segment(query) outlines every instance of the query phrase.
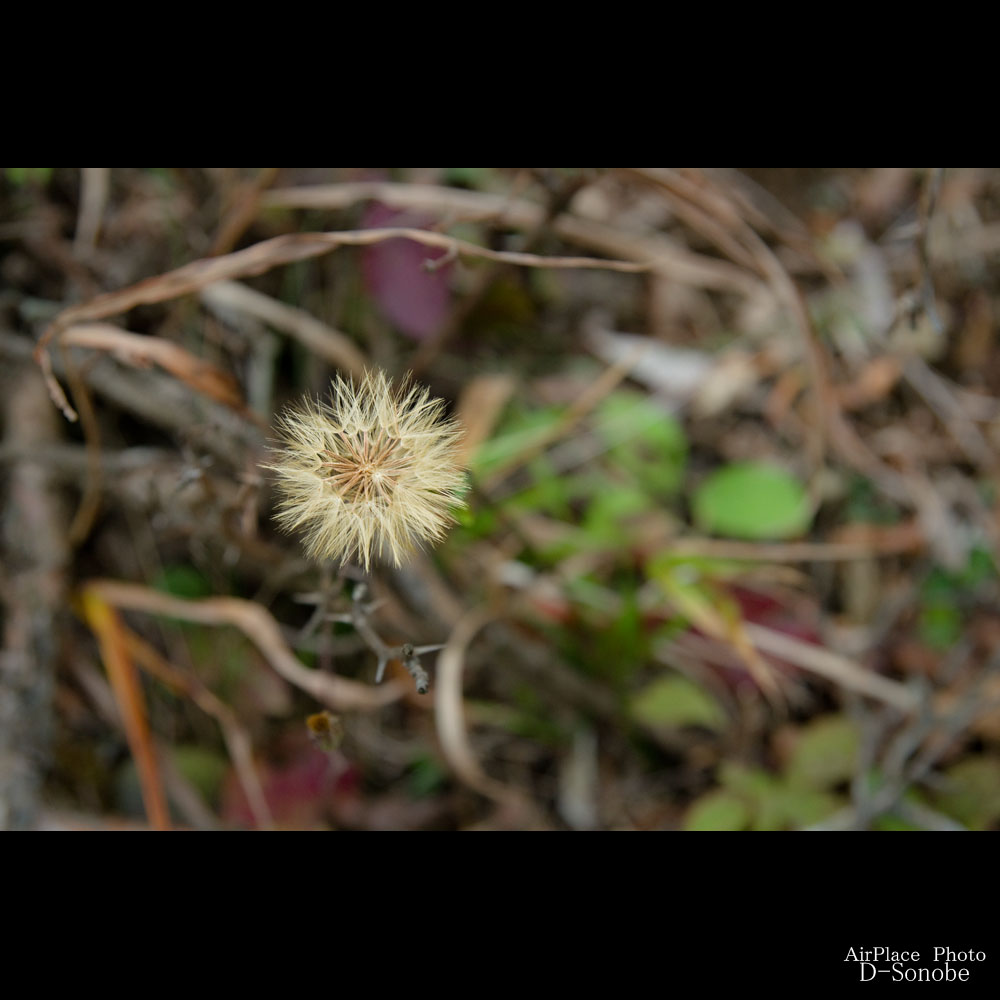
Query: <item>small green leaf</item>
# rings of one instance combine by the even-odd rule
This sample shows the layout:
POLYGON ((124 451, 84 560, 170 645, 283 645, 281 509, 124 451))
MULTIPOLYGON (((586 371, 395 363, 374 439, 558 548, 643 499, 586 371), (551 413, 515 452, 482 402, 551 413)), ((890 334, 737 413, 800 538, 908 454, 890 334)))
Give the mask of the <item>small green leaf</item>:
POLYGON ((963 626, 961 612, 954 605, 934 603, 925 606, 920 613, 918 627, 921 640, 928 646, 936 650, 948 649, 955 644, 961 635, 963 626))
POLYGON ((498 433, 480 445, 472 457, 470 463, 473 473, 481 478, 486 478, 515 458, 546 440, 551 432, 564 418, 565 407, 550 406, 528 411, 514 411, 509 413, 498 433))
POLYGON ((859 746, 859 736, 856 726, 846 717, 838 715, 816 719, 800 730, 799 739, 787 768, 787 777, 790 783, 805 788, 822 790, 830 788, 853 777, 856 771, 859 746))
POLYGON ((435 757, 429 755, 420 755, 413 761, 407 784, 410 796, 416 799, 429 797, 442 789, 446 784, 449 776, 448 772, 435 757))
POLYGON ((729 465, 713 473, 696 489, 692 502, 695 521, 702 530, 730 537, 755 540, 788 538, 800 535, 809 527, 812 516, 809 502, 804 489, 796 478, 780 468, 764 463, 749 462, 729 465))
POLYGON ((607 398, 598 408, 595 415, 595 431, 607 444, 611 459, 627 471, 642 488, 657 496, 669 495, 677 492, 683 482, 688 446, 682 425, 675 418, 644 395, 619 390, 607 398))
POLYGON ((445 168, 444 181, 445 185, 463 186, 475 189, 486 189, 489 182, 495 178, 496 174, 492 168, 445 168))
POLYGON ((41 186, 46 186, 50 181, 54 168, 11 168, 4 168, 7 180, 14 186, 21 187, 31 183, 41 186))
POLYGON ((211 595, 212 587, 201 572, 193 566, 182 564, 165 567, 154 582, 154 587, 171 595, 188 599, 195 599, 211 595))
POLYGON ((920 827, 900 818, 894 814, 888 813, 880 816, 873 822, 872 826, 875 831, 892 832, 915 831, 921 831, 920 827))
POLYGON ((799 787, 787 786, 782 789, 781 797, 776 804, 780 819, 779 828, 796 828, 807 827, 826 819, 836 811, 840 804, 837 797, 826 792, 799 787))
POLYGON ((711 729, 721 729, 725 722, 725 715, 716 700, 687 678, 680 676, 668 676, 657 680, 632 697, 629 707, 631 716, 637 721, 653 726, 672 726, 699 725, 711 729))
POLYGON ((964 760, 947 770, 948 788, 935 796, 935 804, 938 809, 974 830, 982 830, 1000 820, 1000 760, 995 757, 977 757, 964 760))
POLYGON ((716 790, 705 795, 695 802, 688 812, 683 827, 687 831, 738 831, 746 829, 750 821, 750 815, 746 805, 737 795, 721 790, 716 790))
POLYGON ((720 783, 723 787, 748 799, 757 800, 771 795, 778 784, 777 779, 764 771, 757 768, 751 768, 733 761, 728 760, 722 762, 719 768, 718 777, 720 783))
POLYGON ((973 590, 981 584, 996 577, 997 572, 993 557, 987 550, 978 547, 972 549, 969 554, 966 566, 959 576, 959 581, 963 587, 973 590))
POLYGON ((626 520, 651 509, 651 500, 643 491, 625 486, 596 493, 587 508, 583 523, 584 532, 596 543, 606 545, 625 544, 629 536, 626 520))

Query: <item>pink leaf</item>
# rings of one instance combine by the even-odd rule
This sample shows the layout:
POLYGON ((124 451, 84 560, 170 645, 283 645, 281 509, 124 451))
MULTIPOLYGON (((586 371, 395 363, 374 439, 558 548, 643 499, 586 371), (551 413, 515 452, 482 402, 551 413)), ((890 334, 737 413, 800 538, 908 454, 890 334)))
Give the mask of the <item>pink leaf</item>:
MULTIPOLYGON (((427 340, 443 328, 451 309, 450 277, 453 266, 450 262, 433 271, 427 271, 425 261, 439 259, 446 251, 426 247, 407 239, 391 239, 364 248, 362 262, 364 285, 382 314, 404 334, 415 340, 427 340)), ((362 221, 362 228, 404 227, 413 228, 427 228, 432 220, 374 202, 367 210, 362 221)))

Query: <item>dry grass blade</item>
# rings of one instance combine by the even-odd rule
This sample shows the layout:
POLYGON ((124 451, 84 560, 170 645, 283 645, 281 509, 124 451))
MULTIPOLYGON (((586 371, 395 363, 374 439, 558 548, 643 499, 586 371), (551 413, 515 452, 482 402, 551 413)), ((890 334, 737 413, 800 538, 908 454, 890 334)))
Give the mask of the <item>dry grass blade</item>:
POLYGON ((109 324, 94 323, 72 326, 64 331, 59 342, 64 347, 84 347, 113 353, 122 360, 136 367, 147 367, 155 363, 197 391, 237 411, 242 411, 243 403, 237 382, 229 373, 191 354, 178 344, 161 338, 131 333, 109 324))
MULTIPOLYGON (((285 208, 341 209, 362 201, 374 200, 390 207, 434 214, 442 217, 491 222, 496 225, 532 231, 545 222, 545 207, 527 199, 425 184, 372 183, 315 185, 273 191, 264 197, 262 204, 285 208)), ((748 294, 755 291, 759 282, 744 270, 725 261, 693 252, 660 236, 630 232, 565 211, 552 221, 552 232, 561 239, 586 249, 641 263, 641 267, 667 276, 680 283, 748 294)))
POLYGON ((783 305, 799 330, 810 380, 814 418, 808 427, 808 443, 811 462, 817 470, 823 463, 828 442, 846 463, 872 478, 886 495, 898 500, 908 498, 909 491, 899 475, 874 454, 844 415, 831 382, 828 358, 811 316, 803 293, 777 255, 743 218, 741 212, 727 192, 703 175, 698 185, 670 170, 659 170, 646 179, 659 186, 673 198, 684 197, 696 205, 703 220, 713 219, 737 240, 753 259, 758 273, 769 285, 778 301, 783 305))
POLYGON ((462 682, 466 651, 476 633, 490 621, 491 616, 477 609, 468 613, 458 622, 438 659, 437 680, 435 687, 435 713, 437 730, 441 748, 446 760, 460 780, 470 787, 497 802, 509 801, 515 793, 484 773, 474 755, 468 737, 462 700, 462 682))
POLYGON ((74 253, 78 256, 83 256, 93 248, 97 242, 103 214, 106 206, 110 189, 110 168, 80 168, 81 197, 74 243, 74 253))
MULTIPOLYGON (((390 183, 386 182, 306 186, 272 191, 261 200, 265 206, 290 208, 341 209, 365 200, 376 200, 389 207, 436 215, 446 219, 476 220, 531 231, 544 224, 546 215, 545 206, 526 199, 431 185, 390 183)), ((759 282, 744 270, 727 262, 693 252, 660 236, 631 232, 564 211, 552 221, 552 232, 562 240, 591 250, 640 263, 640 268, 663 274, 680 283, 748 294, 757 290, 759 282)))
POLYGON ((669 574, 664 574, 659 582, 669 600, 694 626, 731 649, 743 663, 769 702, 778 710, 783 710, 784 702, 782 691, 773 670, 750 641, 747 625, 733 604, 727 601, 721 591, 714 594, 712 600, 703 592, 690 586, 669 574))
POLYGON ((323 210, 341 210, 364 201, 378 201, 392 208, 425 214, 457 216, 466 221, 486 220, 520 228, 532 228, 544 219, 544 207, 536 202, 500 195, 435 185, 382 182, 351 182, 342 184, 308 185, 271 190, 261 198, 263 207, 323 210))
POLYGON ((86 444, 87 470, 83 494, 68 532, 68 541, 74 547, 80 545, 89 534, 96 520, 100 508, 102 475, 100 427, 90 392, 69 357, 64 355, 64 368, 74 402, 81 417, 81 426, 86 444))
POLYGON ((405 686, 395 681, 377 688, 304 667, 285 642, 279 625, 266 609, 253 601, 224 597, 186 600, 161 593, 141 585, 111 580, 90 580, 84 589, 117 608, 141 611, 212 625, 231 625, 241 630, 254 644, 277 673, 325 705, 341 711, 373 711, 400 699, 406 691, 405 686))
POLYGON ((850 690, 876 699, 892 706, 907 714, 914 712, 920 706, 917 695, 899 683, 865 670, 850 660, 824 648, 804 642, 784 633, 756 624, 744 623, 745 633, 757 648, 835 682, 850 690))
POLYGON ((121 623, 115 610, 103 596, 88 586, 81 592, 81 601, 84 617, 97 638, 101 653, 122 718, 128 743, 137 767, 143 801, 151 825, 158 830, 170 830, 170 823, 165 794, 146 715, 144 699, 135 668, 130 658, 121 623))
POLYGON ((278 174, 279 168, 262 168, 257 177, 240 185, 231 201, 231 206, 222 220, 212 245, 211 256, 228 253, 252 224, 257 215, 261 198, 264 192, 274 181, 278 174))
POLYGON ((652 183, 659 187, 662 195, 669 201, 672 211, 684 222, 711 242, 736 263, 752 271, 755 269, 755 261, 752 255, 731 233, 741 225, 740 217, 719 199, 713 199, 711 193, 669 171, 656 168, 625 168, 622 172, 652 183), (707 201, 716 211, 711 215, 703 206, 707 201))
POLYGON ((237 777, 242 787, 255 822, 259 829, 271 829, 274 823, 259 777, 253 763, 251 744, 249 737, 232 710, 194 676, 182 672, 165 660, 158 651, 138 635, 122 625, 121 629, 128 652, 140 667, 175 690, 189 697, 204 711, 219 723, 237 777))
POLYGON ((203 301, 217 312, 234 311, 254 317, 295 338, 312 353, 324 358, 332 365, 362 377, 370 365, 362 352, 343 334, 315 318, 303 310, 292 307, 237 282, 224 281, 216 283, 201 293, 203 301))
POLYGON ((785 562, 833 562, 869 559, 875 556, 887 556, 915 552, 924 546, 924 536, 917 521, 909 521, 902 524, 888 526, 848 525, 849 530, 841 530, 833 540, 825 542, 764 543, 702 538, 680 538, 671 542, 671 550, 674 554, 743 561, 757 561, 766 563, 785 562))

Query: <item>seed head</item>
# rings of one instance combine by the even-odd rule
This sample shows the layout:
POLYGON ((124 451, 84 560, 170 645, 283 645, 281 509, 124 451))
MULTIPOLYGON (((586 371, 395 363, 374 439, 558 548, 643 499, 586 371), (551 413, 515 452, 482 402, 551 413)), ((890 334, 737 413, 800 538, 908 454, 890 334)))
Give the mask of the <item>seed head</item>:
POLYGON ((358 386, 338 377, 332 384, 329 402, 308 399, 287 409, 277 424, 281 441, 268 468, 277 473, 280 498, 276 520, 285 530, 303 530, 306 552, 313 558, 359 559, 368 570, 373 560, 391 560, 396 567, 419 543, 441 541, 453 520, 449 508, 460 503, 466 479, 457 459, 457 444, 462 432, 457 423, 444 417, 444 401, 430 398, 429 390, 405 382, 396 389, 383 372, 367 372, 358 386))

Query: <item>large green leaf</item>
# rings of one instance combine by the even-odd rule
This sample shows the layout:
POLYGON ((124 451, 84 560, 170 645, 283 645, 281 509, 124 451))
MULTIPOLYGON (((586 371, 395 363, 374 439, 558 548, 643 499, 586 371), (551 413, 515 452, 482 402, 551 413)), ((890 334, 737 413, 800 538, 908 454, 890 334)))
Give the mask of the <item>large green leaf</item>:
POLYGON ((609 448, 609 455, 618 466, 626 470, 638 485, 656 496, 667 496, 677 492, 682 485, 688 447, 683 428, 675 418, 644 395, 622 390, 611 395, 598 407, 595 416, 595 430, 609 448))
POLYGON ((719 729, 725 724, 725 716, 717 701, 690 680, 681 676, 669 676, 658 679, 633 696, 629 706, 632 717, 638 721, 653 726, 673 726, 698 725, 713 729, 719 729))
POLYGON ((683 828, 687 831, 738 831, 747 829, 751 818, 747 806, 739 796, 723 790, 716 790, 705 795, 694 803, 687 813, 683 828))
POLYGON ((977 757, 964 760, 947 770, 948 786, 935 797, 935 804, 941 811, 963 823, 971 829, 982 830, 1000 820, 1000 760, 995 757, 977 757))
POLYGON ((856 726, 846 717, 838 715, 814 720, 800 730, 797 744, 788 765, 787 773, 788 781, 800 787, 820 790, 830 788, 853 777, 856 770, 859 745, 859 734, 856 726))
POLYGON ((487 478, 515 458, 548 439, 551 432, 564 418, 565 407, 549 406, 526 411, 512 409, 507 415, 501 427, 495 435, 480 445, 470 460, 471 469, 478 477, 487 478))
POLYGON ((764 463, 748 462, 729 465, 711 474, 695 491, 692 502, 695 521, 702 530, 729 537, 755 540, 788 538, 800 535, 808 528, 812 516, 809 502, 802 484, 789 473, 775 466, 764 463))

